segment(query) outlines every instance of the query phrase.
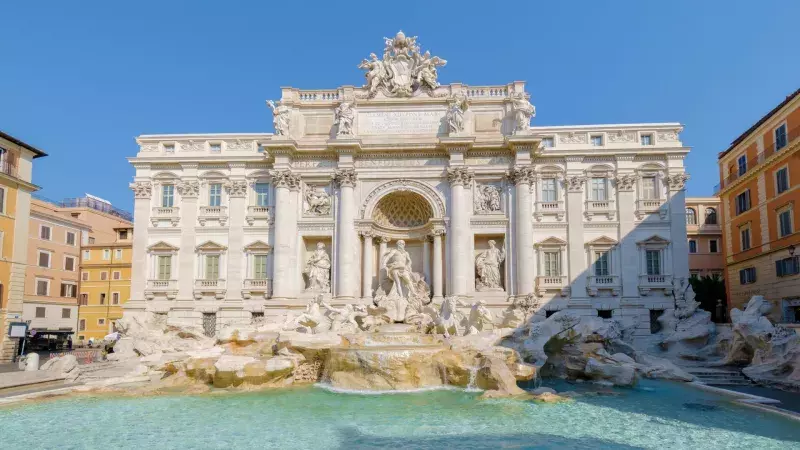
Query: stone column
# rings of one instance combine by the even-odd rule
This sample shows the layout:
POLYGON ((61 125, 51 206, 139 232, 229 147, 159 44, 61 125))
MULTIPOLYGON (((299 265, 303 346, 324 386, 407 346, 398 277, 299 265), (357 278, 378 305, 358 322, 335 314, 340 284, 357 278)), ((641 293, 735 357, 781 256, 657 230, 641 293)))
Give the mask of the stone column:
POLYGON ((516 297, 524 297, 534 292, 534 268, 532 214, 531 186, 535 179, 535 175, 533 169, 529 167, 516 167, 512 174, 512 181, 515 185, 516 210, 515 219, 515 243, 517 259, 514 265, 516 269, 516 297))
POLYGON ((635 228, 635 211, 636 201, 634 190, 638 180, 637 176, 633 174, 624 174, 616 177, 615 182, 618 195, 619 233, 619 264, 612 260, 613 265, 620 268, 619 276, 622 287, 622 298, 639 296, 638 289, 640 266, 635 237, 631 234, 635 228))
POLYGON ((466 167, 453 167, 448 169, 448 179, 451 185, 451 190, 450 237, 449 243, 450 253, 450 281, 452 289, 451 295, 466 295, 468 291, 469 261, 468 251, 471 246, 469 240, 470 235, 469 212, 466 197, 465 189, 471 187, 473 175, 466 167))
POLYGON ((361 233, 363 238, 362 273, 362 303, 370 303, 373 297, 372 292, 373 268, 373 233, 370 231, 365 231, 361 233))
MULTIPOLYGON (((685 213, 685 183, 689 180, 689 175, 685 173, 676 173, 668 176, 667 180, 670 196, 669 200, 670 216, 670 242, 671 252, 668 250, 666 257, 671 258, 672 266, 672 274, 674 278, 689 278, 688 248, 687 231, 685 213)), ((664 261, 666 266, 668 261, 664 261)))
POLYGON ((275 205, 273 271, 273 300, 284 300, 296 296, 296 269, 297 213, 294 200, 299 189, 300 177, 289 170, 275 171, 272 175, 275 188, 275 205))
POLYGON ((356 210, 354 196, 354 190, 357 178, 355 171, 351 169, 342 169, 335 172, 335 180, 339 188, 339 195, 338 216, 336 224, 337 247, 336 252, 336 298, 345 301, 352 301, 356 294, 355 277, 357 268, 354 259, 357 243, 354 231, 356 210))
POLYGON ((567 177, 566 182, 567 200, 566 204, 568 227, 567 231, 568 251, 568 283, 571 301, 577 298, 589 298, 586 289, 586 260, 584 244, 583 214, 584 194, 584 186, 586 182, 586 177, 576 175, 567 177))
POLYGON ((391 240, 385 236, 381 236, 380 239, 378 255, 378 288, 382 287, 385 275, 383 271, 381 266, 383 258, 386 253, 388 242, 391 240))
POLYGON ((442 263, 443 259, 442 242, 442 235, 444 234, 444 230, 434 230, 433 237, 433 261, 432 268, 433 272, 432 276, 433 294, 433 301, 441 301, 443 298, 442 282, 443 270, 442 263))
POLYGON ((246 278, 247 268, 243 257, 244 239, 244 219, 247 208, 245 202, 248 186, 245 180, 233 180, 224 185, 229 198, 228 210, 229 214, 229 226, 228 249, 226 261, 227 266, 226 285, 226 298, 241 300, 241 293, 244 278, 246 278))
POLYGON ((195 227, 197 226, 198 200, 200 185, 196 179, 185 179, 176 184, 176 190, 180 196, 181 228, 180 246, 173 265, 173 279, 177 274, 178 286, 178 293, 177 300, 194 300, 193 294, 195 274, 195 263, 196 255, 195 248, 197 244, 196 240, 195 227))
POLYGON ((148 236, 148 228, 150 224, 152 183, 148 181, 139 181, 131 184, 131 188, 134 192, 134 225, 132 252, 132 267, 131 282, 130 301, 125 304, 126 310, 129 305, 138 309, 144 310, 144 293, 149 272, 147 258, 148 236), (136 302, 141 302, 137 306, 136 302))
POLYGON ((423 239, 423 254, 422 265, 423 275, 426 282, 430 285, 432 282, 430 268, 430 237, 426 235, 423 239))

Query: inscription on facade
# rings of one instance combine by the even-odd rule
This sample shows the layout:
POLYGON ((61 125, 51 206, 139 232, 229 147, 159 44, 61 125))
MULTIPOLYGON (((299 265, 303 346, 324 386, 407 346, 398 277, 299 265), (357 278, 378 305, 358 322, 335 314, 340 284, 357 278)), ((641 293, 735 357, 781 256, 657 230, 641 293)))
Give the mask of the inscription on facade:
POLYGON ((442 120, 444 116, 444 112, 436 111, 386 111, 384 112, 360 112, 358 115, 358 131, 360 135, 370 135, 385 134, 393 135, 404 134, 437 134, 442 126, 442 120))

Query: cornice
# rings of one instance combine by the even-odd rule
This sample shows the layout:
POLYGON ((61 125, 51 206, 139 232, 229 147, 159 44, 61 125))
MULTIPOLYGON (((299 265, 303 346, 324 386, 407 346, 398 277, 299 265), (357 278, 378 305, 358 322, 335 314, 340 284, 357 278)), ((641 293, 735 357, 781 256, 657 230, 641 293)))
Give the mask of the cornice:
POLYGON ((720 189, 718 196, 722 196, 724 194, 728 194, 747 181, 750 181, 762 173, 768 168, 772 167, 773 163, 780 158, 792 156, 800 149, 800 138, 796 138, 787 148, 772 154, 761 163, 755 166, 753 170, 749 170, 742 176, 733 181, 729 186, 720 189))

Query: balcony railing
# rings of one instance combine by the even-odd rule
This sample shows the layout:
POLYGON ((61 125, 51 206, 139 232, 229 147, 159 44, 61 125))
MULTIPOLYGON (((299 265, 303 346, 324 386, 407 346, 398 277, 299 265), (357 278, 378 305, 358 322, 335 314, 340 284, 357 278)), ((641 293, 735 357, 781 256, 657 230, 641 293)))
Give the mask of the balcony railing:
POLYGON ((593 215, 602 214, 607 215, 610 220, 613 219, 616 212, 615 204, 615 200, 587 200, 585 203, 585 209, 584 214, 589 221, 593 215))
POLYGON ((653 289, 663 289, 671 292, 673 286, 672 283, 672 275, 640 275, 639 280, 639 290, 641 295, 646 295, 653 289))
POLYGON ((600 275, 602 276, 593 275, 588 277, 587 282, 587 291, 590 296, 596 296, 599 290, 611 290, 613 295, 618 295, 620 290, 621 285, 619 276, 615 275, 600 275))
POLYGON ((560 291, 562 295, 567 296, 569 290, 567 278, 566 276, 536 276, 536 289, 541 296, 547 291, 551 291, 555 290, 560 291))
POLYGON ((177 296, 178 286, 178 281, 173 279, 165 280, 160 280, 152 279, 146 281, 145 297, 152 300, 157 294, 161 294, 165 296, 169 299, 173 299, 177 296))
MULTIPOLYGON (((734 161, 730 171, 720 184, 720 188, 724 189, 728 187, 740 178, 753 170, 760 164, 773 155, 791 146, 800 134, 800 126, 787 131, 786 143, 779 149, 777 143, 773 143, 770 147, 765 149, 754 157, 747 160, 744 171, 740 174, 738 161, 734 161)), ((715 193, 718 191, 715 187, 715 193)), ((774 133, 773 138, 774 141, 774 133)))
POLYGON ((156 207, 152 208, 151 217, 151 221, 154 226, 156 226, 160 220, 169 220, 175 227, 178 223, 180 218, 179 211, 179 207, 172 207, 156 207))
POLYGON ((212 279, 214 280, 206 279, 199 279, 195 281, 195 289, 219 289, 224 288, 225 284, 225 279, 212 279))
POLYGON ((198 215, 198 220, 200 224, 204 226, 207 220, 219 220, 220 224, 224 226, 228 219, 227 208, 226 206, 201 206, 200 211, 198 215))
POLYGON ((253 225, 254 221, 258 219, 263 220, 267 220, 267 222, 271 222, 272 218, 272 213, 271 208, 267 206, 262 206, 252 205, 248 206, 246 218, 245 218, 249 225, 253 225))
POLYGON ((0 172, 16 178, 18 178, 18 174, 17 167, 13 164, 7 161, 0 161, 0 172))
POLYGON ((535 204, 536 206, 534 215, 538 221, 545 215, 556 215, 558 220, 562 220, 565 215, 565 206, 563 201, 539 201, 535 204))
POLYGON ((267 278, 263 279, 245 279, 243 284, 242 295, 244 299, 250 299, 253 293, 260 293, 265 298, 269 298, 272 293, 272 279, 267 278))

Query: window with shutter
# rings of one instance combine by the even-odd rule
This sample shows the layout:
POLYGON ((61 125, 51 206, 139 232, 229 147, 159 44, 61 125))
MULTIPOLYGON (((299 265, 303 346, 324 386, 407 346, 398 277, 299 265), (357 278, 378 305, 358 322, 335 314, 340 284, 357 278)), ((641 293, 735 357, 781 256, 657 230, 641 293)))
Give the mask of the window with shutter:
POLYGON ((219 255, 206 255, 206 261, 205 280, 219 280, 219 262, 220 258, 219 255))

